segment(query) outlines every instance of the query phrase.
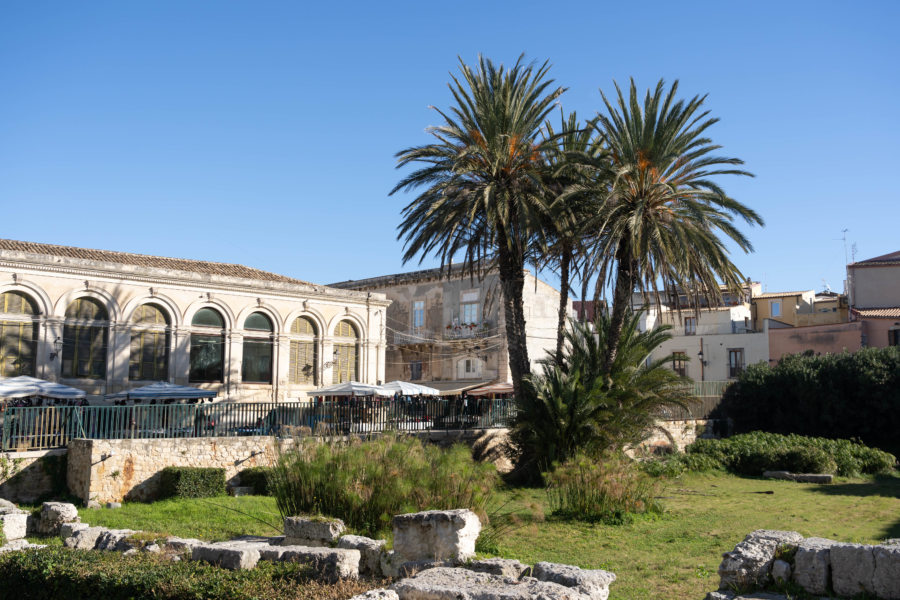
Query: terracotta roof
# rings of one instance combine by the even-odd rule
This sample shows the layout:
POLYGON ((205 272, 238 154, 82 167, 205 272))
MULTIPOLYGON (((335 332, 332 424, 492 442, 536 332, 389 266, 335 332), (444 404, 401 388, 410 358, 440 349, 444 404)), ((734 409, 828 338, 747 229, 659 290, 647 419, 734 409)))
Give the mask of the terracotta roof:
POLYGON ((304 281, 236 264, 154 256, 114 251, 89 249, 58 245, 0 239, 0 250, 62 257, 153 268, 173 270, 246 279, 312 285, 304 281))
POLYGON ((890 307, 886 308, 864 309, 853 309, 853 313, 859 317, 868 318, 900 318, 900 307, 890 307))
POLYGON ((806 291, 779 292, 764 293, 755 296, 751 299, 761 299, 776 298, 796 296, 801 296, 806 293, 813 291, 811 289, 806 291))
POLYGON ((885 264, 900 264, 900 251, 890 253, 865 260, 852 263, 848 266, 877 266, 885 264))

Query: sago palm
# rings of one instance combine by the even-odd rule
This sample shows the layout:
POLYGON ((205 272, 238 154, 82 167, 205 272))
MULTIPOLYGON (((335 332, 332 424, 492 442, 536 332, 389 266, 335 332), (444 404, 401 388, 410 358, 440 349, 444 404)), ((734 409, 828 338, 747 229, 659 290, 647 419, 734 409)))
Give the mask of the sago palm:
MULTIPOLYGON (((744 163, 740 159, 717 155, 718 147, 706 135, 706 130, 716 122, 703 107, 705 96, 696 96, 688 101, 677 99, 677 80, 667 91, 662 80, 641 99, 632 79, 627 98, 618 86, 615 105, 603 94, 606 111, 593 121, 608 153, 611 170, 611 185, 601 184, 607 200, 594 222, 597 238, 594 265, 598 273, 598 290, 612 284, 613 291, 607 368, 616 356, 616 349, 635 288, 655 292, 678 289, 694 297, 694 307, 701 296, 714 300, 721 298, 720 282, 730 289, 739 288, 743 278, 738 268, 730 259, 724 240, 728 239, 745 252, 752 251, 752 244, 734 224, 736 216, 751 225, 764 223, 757 213, 727 195, 715 180, 720 175, 752 175, 737 167, 744 163)), ((584 192, 576 188, 571 193, 584 192)))
POLYGON ((443 268, 459 253, 471 270, 496 265, 502 290, 510 367, 516 393, 521 396, 520 379, 530 371, 526 345, 523 294, 525 257, 533 238, 542 235, 542 220, 547 211, 541 178, 541 163, 546 143, 540 134, 545 119, 564 89, 552 87, 553 81, 547 78, 549 65, 524 65, 522 57, 510 68, 496 66, 488 59, 481 57, 474 69, 460 61, 461 78, 451 76, 450 89, 456 103, 447 111, 436 109, 444 123, 427 129, 434 139, 433 143, 403 150, 397 154, 399 167, 413 164, 421 166, 401 180, 392 191, 421 189, 418 196, 404 208, 398 238, 405 241, 404 262, 431 254, 439 256, 443 268))

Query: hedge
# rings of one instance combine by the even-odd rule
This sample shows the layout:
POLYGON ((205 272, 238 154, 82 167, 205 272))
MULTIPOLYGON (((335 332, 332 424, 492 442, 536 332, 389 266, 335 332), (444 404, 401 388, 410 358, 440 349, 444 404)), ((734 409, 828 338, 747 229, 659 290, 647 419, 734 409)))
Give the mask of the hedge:
POLYGON ((345 598, 361 593, 373 585, 363 582, 347 580, 331 585, 314 581, 309 568, 295 563, 276 563, 260 562, 255 569, 247 571, 230 571, 203 563, 190 561, 174 562, 160 556, 144 554, 126 558, 118 553, 76 551, 64 548, 48 548, 0 554, 0 598, 14 598, 18 600, 55 600, 62 598, 69 600, 130 600, 136 598, 156 600, 226 600, 276 598, 291 600, 345 598))
POLYGON ((251 467, 240 471, 239 478, 241 486, 252 487, 255 495, 269 495, 269 487, 268 482, 273 470, 271 467, 251 467))
POLYGON ((896 435, 900 428, 900 347, 878 349, 870 348, 851 353, 819 356, 805 355, 788 355, 773 366, 758 364, 748 367, 736 383, 726 390, 716 417, 732 418, 735 433, 759 431, 830 438, 851 438, 895 453, 900 451, 900 438, 896 435))
POLYGON ((165 468, 161 471, 160 490, 159 498, 193 498, 212 497, 225 495, 226 489, 225 469, 219 468, 179 467, 171 466, 165 468))

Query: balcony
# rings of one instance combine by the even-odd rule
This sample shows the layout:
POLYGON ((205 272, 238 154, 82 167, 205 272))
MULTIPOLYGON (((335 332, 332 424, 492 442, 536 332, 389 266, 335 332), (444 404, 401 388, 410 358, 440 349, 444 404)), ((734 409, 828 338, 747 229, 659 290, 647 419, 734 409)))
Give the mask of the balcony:
POLYGON ((448 325, 443 332, 443 338, 446 340, 472 339, 488 337, 491 333, 488 322, 484 322, 479 324, 474 323, 468 324, 448 325))
POLYGON ((394 337, 394 344, 401 345, 427 344, 435 342, 437 337, 434 331, 423 328, 411 328, 405 332, 396 331, 393 333, 394 337))

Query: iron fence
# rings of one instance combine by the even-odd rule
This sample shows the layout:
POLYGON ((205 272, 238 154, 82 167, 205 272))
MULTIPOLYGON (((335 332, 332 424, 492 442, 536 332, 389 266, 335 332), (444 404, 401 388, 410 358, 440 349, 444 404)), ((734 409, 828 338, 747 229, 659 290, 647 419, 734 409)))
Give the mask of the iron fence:
POLYGON ((723 394, 732 381, 695 381, 688 385, 687 391, 694 399, 689 405, 687 410, 679 407, 672 407, 661 409, 658 414, 661 419, 670 420, 705 419, 711 415, 720 404, 723 394))
POLYGON ((399 400, 349 399, 318 403, 229 403, 178 405, 8 407, 3 414, 1 451, 26 451, 65 447, 74 438, 123 439, 180 438, 265 435, 281 436, 367 434, 388 431, 408 432, 499 428, 509 426, 514 415, 514 401, 478 399, 458 400, 425 399, 399 400))

